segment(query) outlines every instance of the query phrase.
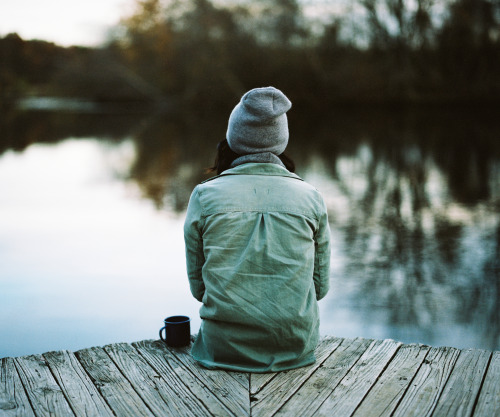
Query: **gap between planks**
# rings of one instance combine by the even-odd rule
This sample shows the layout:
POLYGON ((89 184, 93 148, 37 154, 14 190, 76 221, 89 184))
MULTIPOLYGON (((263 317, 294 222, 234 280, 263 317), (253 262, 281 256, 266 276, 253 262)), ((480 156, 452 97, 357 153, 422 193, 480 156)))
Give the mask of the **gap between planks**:
POLYGON ((331 416, 373 417, 382 416, 481 417, 500 414, 499 397, 500 352, 438 348, 421 345, 406 345, 391 340, 347 339, 328 337, 321 340, 316 351, 317 362, 309 367, 268 374, 251 374, 208 370, 200 366, 191 358, 188 349, 169 349, 160 341, 144 341, 131 344, 121 343, 81 350, 75 353, 61 351, 23 357, 0 359, 0 416, 137 416, 253 416, 331 416))

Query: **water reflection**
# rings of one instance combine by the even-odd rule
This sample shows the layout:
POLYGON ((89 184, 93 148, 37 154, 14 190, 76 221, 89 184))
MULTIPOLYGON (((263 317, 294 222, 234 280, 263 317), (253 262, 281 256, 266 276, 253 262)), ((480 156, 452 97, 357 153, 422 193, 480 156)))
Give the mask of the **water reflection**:
MULTIPOLYGON (((297 161, 298 173, 321 190, 328 204, 334 241, 332 257, 332 291, 322 303, 322 332, 344 336, 376 337, 462 347, 500 349, 500 223, 498 214, 500 205, 500 125, 494 109, 414 111, 336 109, 330 116, 309 114, 302 119, 291 113, 289 154, 297 161)), ((215 144, 225 135, 226 117, 181 115, 87 115, 48 113, 11 114, 1 119, 2 137, 0 144, 0 173, 2 190, 9 189, 0 202, 3 235, 0 246, 3 267, 0 278, 9 295, 34 307, 32 313, 48 306, 39 300, 67 287, 51 305, 60 307, 44 317, 50 322, 62 322, 73 291, 84 293, 97 307, 77 309, 79 322, 88 330, 85 346, 104 343, 90 336, 106 333, 100 325, 93 332, 88 318, 100 318, 116 331, 107 342, 154 336, 152 321, 165 314, 165 306, 185 299, 189 314, 196 318, 198 305, 189 297, 184 269, 181 225, 189 196, 194 185, 207 177, 202 170, 212 163, 215 144), (33 177, 51 172, 39 194, 53 193, 54 201, 38 210, 36 199, 26 197, 22 190, 35 190, 42 185, 23 182, 14 167, 20 167, 33 177), (44 150, 50 169, 40 166, 40 148, 31 143, 59 143, 44 150), (43 292, 28 291, 22 296, 23 280, 36 281, 43 292), (80 165, 85 181, 70 181, 80 165), (138 289, 142 281, 152 292, 152 299, 138 289), (36 249, 52 245, 59 248, 51 254, 36 249), (62 285, 62 276, 75 269, 70 282, 62 285), (113 298, 118 286, 122 297, 113 298), (152 335, 137 331, 141 326, 152 335), (54 256, 59 251, 65 256, 54 256)), ((27 319, 12 303, 3 306, 2 329, 11 328, 15 317, 27 319)), ((61 339, 57 348, 73 348, 61 339)))
POLYGON ((187 309, 191 313, 198 309, 197 303, 190 295, 184 279, 183 247, 177 243, 182 241, 182 217, 158 211, 150 201, 140 198, 140 192, 135 182, 123 179, 123 168, 128 169, 135 152, 133 142, 127 140, 115 145, 88 138, 69 139, 54 145, 35 144, 20 154, 9 151, 0 157, 0 265, 0 331, 0 356, 36 353, 57 349, 75 349, 119 341, 128 341, 154 337, 163 316, 187 309))
MULTIPOLYGON (((481 201, 472 206, 465 206, 451 199, 444 179, 432 159, 425 164, 425 173, 419 164, 414 175, 404 175, 402 171, 388 165, 385 161, 374 158, 367 146, 361 146, 357 156, 337 159, 336 178, 328 193, 334 233, 341 239, 339 261, 336 271, 337 301, 348 303, 354 316, 361 316, 358 320, 366 326, 378 327, 380 319, 400 339, 434 344, 451 343, 462 346, 470 343, 471 332, 491 349, 498 347, 499 327, 499 263, 499 223, 495 206, 481 201), (447 335, 450 325, 456 325, 455 334, 447 335), (343 286, 344 281, 353 281, 352 285, 343 286), (413 178, 420 178, 418 184, 412 184, 413 178)), ((334 315, 337 304, 331 299, 328 307, 334 315)))

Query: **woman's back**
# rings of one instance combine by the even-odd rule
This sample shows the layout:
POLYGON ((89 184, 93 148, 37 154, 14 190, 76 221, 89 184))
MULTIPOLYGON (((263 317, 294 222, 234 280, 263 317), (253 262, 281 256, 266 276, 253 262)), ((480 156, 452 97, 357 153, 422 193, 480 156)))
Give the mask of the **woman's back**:
MULTIPOLYGON (((203 264, 200 272, 204 285, 200 315, 203 319, 202 330, 192 350, 193 356, 205 366, 257 372, 274 371, 307 365, 315 361, 313 352, 318 340, 319 314, 316 300, 324 296, 328 288, 328 270, 324 268, 330 251, 323 243, 328 240, 327 219, 323 201, 317 190, 277 164, 247 163, 226 171, 220 176, 198 186, 193 193, 186 223, 186 235, 195 241, 201 237, 203 244, 203 264), (317 252, 318 238, 321 247, 329 253, 317 252), (316 286, 314 281, 315 264, 317 269, 316 286)), ((189 271, 197 271, 196 265, 187 266, 189 271)))

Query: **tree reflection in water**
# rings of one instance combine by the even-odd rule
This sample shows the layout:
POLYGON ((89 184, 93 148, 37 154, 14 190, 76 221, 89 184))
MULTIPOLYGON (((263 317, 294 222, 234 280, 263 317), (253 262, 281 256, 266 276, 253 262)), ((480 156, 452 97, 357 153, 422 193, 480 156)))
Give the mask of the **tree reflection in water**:
MULTIPOLYGON (((447 111, 436 108, 427 111, 386 109, 346 110, 337 109, 330 115, 312 115, 300 110, 290 113, 290 137, 289 153, 297 162, 298 174, 319 188, 327 200, 334 241, 334 259, 332 271, 332 292, 324 303, 323 321, 335 320, 337 308, 348 306, 351 321, 389 329, 379 337, 391 337, 409 341, 446 344, 445 329, 467 328, 470 334, 455 344, 493 349, 500 348, 500 223, 498 214, 500 205, 500 121, 496 120, 495 109, 456 109, 447 111)), ((158 209, 181 213, 185 210, 192 188, 207 176, 203 170, 212 163, 216 144, 225 136, 226 116, 171 115, 110 117, 99 115, 63 118, 55 114, 24 114, 11 117, 2 127, 10 133, 4 137, 0 150, 11 149, 21 150, 34 141, 51 142, 82 135, 117 141, 131 137, 135 145, 136 157, 128 176, 137 182, 145 198, 153 200, 158 209)))
MULTIPOLYGON (((326 185, 334 235, 342 239, 342 265, 333 273, 336 290, 351 298, 348 302, 357 307, 357 312, 368 324, 380 318, 376 313, 381 313, 387 324, 395 328, 416 327, 427 341, 436 341, 435 329, 454 325, 474 327, 481 335, 486 348, 499 349, 499 306, 500 293, 499 260, 499 243, 500 223, 498 217, 500 181, 499 146, 495 136, 497 131, 486 116, 476 120, 470 116, 437 120, 423 115, 400 125, 401 118, 394 120, 379 113, 381 128, 350 136, 344 132, 341 143, 329 153, 327 139, 317 154, 332 183, 326 185), (355 290, 348 292, 341 290, 345 281, 355 281, 355 290)), ((313 174, 312 178, 327 176, 313 174)), ((465 347, 469 341, 461 340, 465 347)))

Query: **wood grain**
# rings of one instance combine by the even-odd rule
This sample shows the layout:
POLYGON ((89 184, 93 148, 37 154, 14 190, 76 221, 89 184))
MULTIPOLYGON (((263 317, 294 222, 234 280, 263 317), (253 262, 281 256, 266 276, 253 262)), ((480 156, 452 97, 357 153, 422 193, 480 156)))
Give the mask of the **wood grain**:
MULTIPOLYGON (((341 343, 342 339, 329 337, 321 340, 315 352, 316 358, 316 363, 310 366, 279 373, 262 388, 258 384, 253 382, 254 376, 259 374, 252 374, 251 378, 253 389, 250 399, 252 407, 251 413, 254 417, 271 415, 279 409, 323 363, 341 343), (258 391, 257 387, 261 388, 258 391)), ((262 383, 261 379, 258 383, 262 383)))
POLYGON ((442 347, 440 348, 431 348, 427 356, 395 411, 393 417, 426 417, 431 416, 452 370, 459 354, 459 349, 442 347))
POLYGON ((0 364, 0 417, 139 417, 154 417, 175 416, 202 417, 332 416, 337 417, 500 417, 500 353, 469 349, 437 348, 414 344, 408 345, 390 340, 347 339, 328 337, 321 340, 315 352, 318 361, 309 366, 282 372, 266 374, 255 374, 204 369, 192 358, 188 347, 177 349, 167 347, 163 342, 150 340, 131 344, 123 343, 81 350, 75 353, 60 351, 17 358, 2 358, 0 364))
POLYGON ((125 343, 121 343, 105 346, 105 350, 142 399, 154 413, 159 416, 178 416, 197 417, 207 414, 207 410, 202 403, 197 400, 177 376, 172 372, 161 375, 147 363, 147 361, 137 352, 133 346, 125 343))
POLYGON ((77 417, 114 417, 113 413, 100 394, 78 361, 73 353, 66 351, 60 351, 56 352, 50 352, 43 355, 50 368, 55 379, 62 390, 72 409, 77 417))
POLYGON ((153 417, 154 415, 121 372, 115 364, 102 348, 94 347, 76 352, 76 356, 85 370, 89 374, 92 381, 115 414, 121 417, 153 417))
POLYGON ((404 345, 399 348, 396 354, 382 374, 375 383, 354 413, 352 417, 377 417, 390 416, 395 409, 429 351, 430 347, 421 345, 413 345, 404 345))
MULTIPOLYGON (((206 385, 193 374, 190 369, 180 362, 172 352, 171 350, 167 348, 163 342, 147 341, 144 341, 132 344, 151 366, 162 376, 174 373, 177 378, 182 381, 189 389, 193 396, 203 403, 211 415, 216 416, 235 416, 239 415, 233 408, 233 402, 225 400, 227 398, 220 398, 206 385)), ((228 380, 228 384, 235 384, 233 380, 228 380)))
POLYGON ((233 378, 239 383, 240 383, 242 387, 246 390, 250 389, 249 388, 250 382, 250 373, 244 372, 230 372, 227 374, 233 378))
POLYGON ((483 350, 476 350, 469 349, 460 352, 459 356, 433 414, 434 417, 448 416, 461 417, 470 417, 474 408, 489 361, 491 353, 483 350))
POLYGON ((230 409, 238 416, 250 415, 250 405, 248 387, 244 388, 239 384, 233 384, 233 379, 228 372, 217 370, 210 370, 201 366, 192 358, 188 349, 172 349, 172 352, 181 364, 192 372, 194 376, 198 379, 230 409))
POLYGON ((32 355, 15 359, 15 365, 34 412, 37 417, 70 416, 75 416, 61 389, 50 372, 48 365, 41 355, 32 355))
POLYGON ((359 359, 373 341, 359 338, 354 340, 348 339, 344 339, 341 344, 323 363, 287 402, 278 411, 275 415, 279 415, 288 416, 292 415, 303 416, 314 416, 316 411, 359 359))
POLYGON ((13 358, 4 358, 0 360, 0 416, 5 417, 33 417, 35 416, 32 409, 22 385, 21 379, 18 377, 13 358))
POLYGON ((361 402, 365 396, 397 351, 401 344, 392 340, 386 340, 382 341, 374 341, 341 381, 329 396, 324 401, 314 415, 318 417, 335 416, 350 416, 361 402))
POLYGON ((474 412, 474 417, 494 416, 496 417, 500 417, 500 351, 495 351, 492 355, 488 368, 474 412))

